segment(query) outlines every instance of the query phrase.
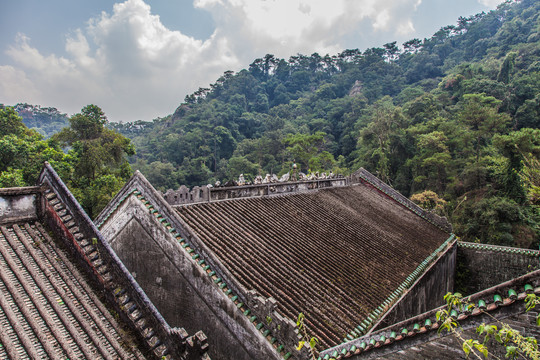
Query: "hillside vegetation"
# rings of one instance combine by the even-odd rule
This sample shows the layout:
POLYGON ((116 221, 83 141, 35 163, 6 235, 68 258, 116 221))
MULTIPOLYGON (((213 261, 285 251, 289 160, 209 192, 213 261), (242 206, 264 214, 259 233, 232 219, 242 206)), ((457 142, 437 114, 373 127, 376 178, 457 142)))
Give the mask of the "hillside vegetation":
POLYGON ((292 56, 287 60, 268 55, 254 61, 247 70, 225 72, 215 83, 188 96, 172 116, 150 122, 113 124, 116 129, 133 139, 137 152, 132 165, 143 172, 155 186, 163 190, 184 184, 190 186, 236 179, 242 172, 247 179, 265 173, 284 174, 295 161, 303 172, 321 172, 348 173, 362 166, 418 202, 450 217, 457 233, 467 240, 511 245, 536 246, 540 232, 538 227, 540 123, 540 3, 531 0, 500 4, 497 10, 458 20, 457 25, 443 27, 428 39, 412 39, 400 47, 394 42, 378 48, 346 50, 334 56, 317 54, 292 56))
MULTIPOLYGON (((302 172, 330 172, 348 174, 362 166, 424 207, 449 217, 456 232, 463 240, 538 248, 540 230, 540 2, 532 0, 503 2, 495 11, 459 18, 456 25, 443 27, 430 38, 409 40, 400 46, 394 42, 366 50, 350 49, 335 55, 297 55, 283 60, 270 54, 256 60, 246 69, 237 72, 227 71, 214 83, 187 96, 172 115, 149 122, 111 123, 106 125, 131 139, 137 151, 130 159, 132 168, 140 170, 159 189, 177 188, 181 185, 193 186, 235 179, 242 173, 248 180, 267 173, 284 174, 296 163, 302 172)), ((130 171, 123 164, 123 170, 106 170, 101 175, 116 174, 113 190, 130 171)), ((56 146, 60 137, 53 137, 50 144, 56 146)), ((126 142, 124 155, 132 152, 126 142)), ((110 166, 104 163, 95 168, 110 166)))
POLYGON ((40 133, 43 137, 48 138, 60 131, 65 127, 69 126, 69 123, 67 114, 61 112, 57 109, 53 107, 44 107, 24 103, 15 105, 14 108, 21 117, 23 122, 28 128, 33 129, 40 133))

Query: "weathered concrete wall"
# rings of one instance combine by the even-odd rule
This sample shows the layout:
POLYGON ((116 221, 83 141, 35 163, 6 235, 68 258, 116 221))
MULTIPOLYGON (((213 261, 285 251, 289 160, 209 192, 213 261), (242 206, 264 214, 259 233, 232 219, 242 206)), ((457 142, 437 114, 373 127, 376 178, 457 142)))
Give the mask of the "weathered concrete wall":
POLYGON ((459 242, 458 244, 457 259, 456 290, 466 294, 472 294, 482 290, 523 275, 540 268, 540 251, 514 248, 500 246, 459 242))
POLYGON ((112 247, 171 326, 181 326, 190 333, 202 330, 208 336, 209 354, 212 359, 231 359, 248 360, 256 358, 265 359, 278 359, 277 354, 271 348, 267 340, 258 331, 250 331, 255 328, 229 298, 214 284, 212 280, 185 251, 163 226, 135 196, 130 196, 124 202, 102 225, 100 229, 105 238, 109 239, 112 247))
POLYGON ((420 279, 413 285, 396 305, 390 310, 373 330, 374 331, 378 330, 425 312, 441 305, 444 303, 444 296, 449 292, 453 292, 454 286, 454 278, 456 262, 457 245, 455 242, 454 245, 444 253, 438 261, 432 265, 420 279))
POLYGON ((0 189, 0 224, 22 221, 26 221, 37 218, 37 205, 36 201, 39 193, 39 188, 35 187, 29 187, 25 188, 20 188, 0 189))
POLYGON ((237 198, 246 197, 250 197, 299 192, 328 187, 345 186, 349 184, 349 178, 336 178, 332 179, 311 180, 292 182, 274 183, 226 187, 209 188, 205 186, 201 187, 195 187, 191 190, 185 186, 181 186, 178 190, 169 190, 162 196, 169 204, 174 205, 212 201, 237 198))

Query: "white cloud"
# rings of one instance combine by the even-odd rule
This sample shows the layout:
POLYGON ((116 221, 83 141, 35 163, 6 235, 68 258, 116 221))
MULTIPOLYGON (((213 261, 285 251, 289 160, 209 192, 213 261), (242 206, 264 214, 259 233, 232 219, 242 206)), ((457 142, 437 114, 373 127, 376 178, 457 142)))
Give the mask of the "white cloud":
POLYGON ((35 88, 32 82, 28 79, 23 71, 17 69, 12 66, 0 66, 0 94, 2 94, 2 101, 7 105, 13 105, 28 96, 33 98, 37 98, 38 92, 35 88))
POLYGON ((21 101, 57 107, 69 113, 78 112, 85 104, 94 103, 101 106, 110 119, 116 121, 143 119, 147 120, 173 112, 187 94, 214 81, 227 69, 236 69, 241 66, 235 55, 229 50, 227 40, 214 35, 205 41, 201 41, 164 27, 158 16, 151 14, 149 6, 141 0, 129 0, 115 5, 111 14, 103 12, 100 17, 91 20, 87 28, 75 31, 66 41, 66 58, 54 55, 44 56, 31 44, 31 40, 23 35, 19 36, 16 43, 6 51, 17 65, 13 67, 5 66, 0 67, 0 78, 2 82, 0 89, 0 97, 6 104, 21 101))
POLYGON ((413 24, 411 20, 407 20, 407 21, 400 23, 397 27, 397 33, 399 33, 401 35, 409 35, 414 33, 415 31, 414 25, 413 24))
POLYGON ((478 0, 479 3, 486 6, 492 8, 496 8, 501 2, 502 4, 502 0, 478 0))
POLYGON ((65 44, 66 56, 44 55, 31 44, 31 40, 21 34, 7 52, 14 61, 14 66, 0 66, 0 99, 6 103, 21 101, 56 107, 65 112, 74 113, 91 102, 102 107, 111 120, 120 121, 152 118, 170 113, 181 103, 185 95, 216 80, 226 70, 238 70, 245 67, 256 58, 269 53, 286 58, 297 53, 336 53, 344 49, 343 37, 365 36, 360 29, 370 28, 378 33, 386 32, 394 36, 407 35, 415 30, 410 18, 422 0, 344 0, 322 1, 298 0, 194 0, 194 6, 212 14, 216 27, 209 39, 197 39, 165 27, 144 0, 127 0, 114 5, 111 13, 104 12, 99 16, 90 20, 85 28, 78 29, 68 36, 65 44))
MULTIPOLYGON (((322 1, 296 0, 196 0, 193 5, 212 13, 220 35, 231 39, 231 47, 235 53, 242 54, 248 51, 258 57, 268 53, 287 58, 297 53, 311 54, 316 51, 323 54, 339 52, 344 49, 343 38, 358 33, 362 37, 361 30, 367 23, 374 31, 387 32, 396 35, 403 35, 415 29, 410 17, 420 4, 422 0, 344 0, 322 1)), ((247 58, 240 55, 241 60, 247 58)))

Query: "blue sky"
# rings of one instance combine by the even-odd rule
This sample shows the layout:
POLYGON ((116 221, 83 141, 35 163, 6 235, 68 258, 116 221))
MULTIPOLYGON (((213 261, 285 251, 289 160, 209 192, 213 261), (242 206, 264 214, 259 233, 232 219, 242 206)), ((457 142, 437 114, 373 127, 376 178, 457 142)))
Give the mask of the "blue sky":
POLYGON ((284 58, 301 53, 335 54, 347 48, 364 49, 394 41, 400 44, 410 39, 428 37, 443 26, 456 23, 457 17, 470 15, 495 8, 498 0, 194 0, 0 0, 0 103, 11 105, 21 102, 55 107, 71 115, 90 103, 100 105, 111 121, 149 120, 172 113, 186 95, 215 81, 226 70, 238 71, 249 66, 253 60, 268 53, 284 58))

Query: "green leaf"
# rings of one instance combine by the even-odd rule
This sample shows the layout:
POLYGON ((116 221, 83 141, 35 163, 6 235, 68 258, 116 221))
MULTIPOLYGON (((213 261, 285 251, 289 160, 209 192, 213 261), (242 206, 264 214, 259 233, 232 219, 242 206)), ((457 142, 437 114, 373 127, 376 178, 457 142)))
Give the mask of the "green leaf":
POLYGON ((297 321, 297 327, 298 325, 299 329, 302 329, 304 321, 305 316, 304 315, 303 313, 299 313, 297 321))
POLYGON ((468 357, 470 353, 470 352, 472 348, 471 343, 472 343, 472 339, 469 339, 463 343, 463 350, 468 357))
POLYGON ((483 354, 486 359, 488 358, 488 351, 487 347, 483 345, 476 342, 475 347, 475 348, 483 354))
POLYGON ((479 334, 483 334, 483 333, 485 329, 485 324, 481 324, 481 325, 477 327, 476 332, 479 334))
POLYGON ((506 349, 507 351, 505 357, 508 358, 514 358, 517 354, 517 348, 514 346, 507 346, 506 349))

